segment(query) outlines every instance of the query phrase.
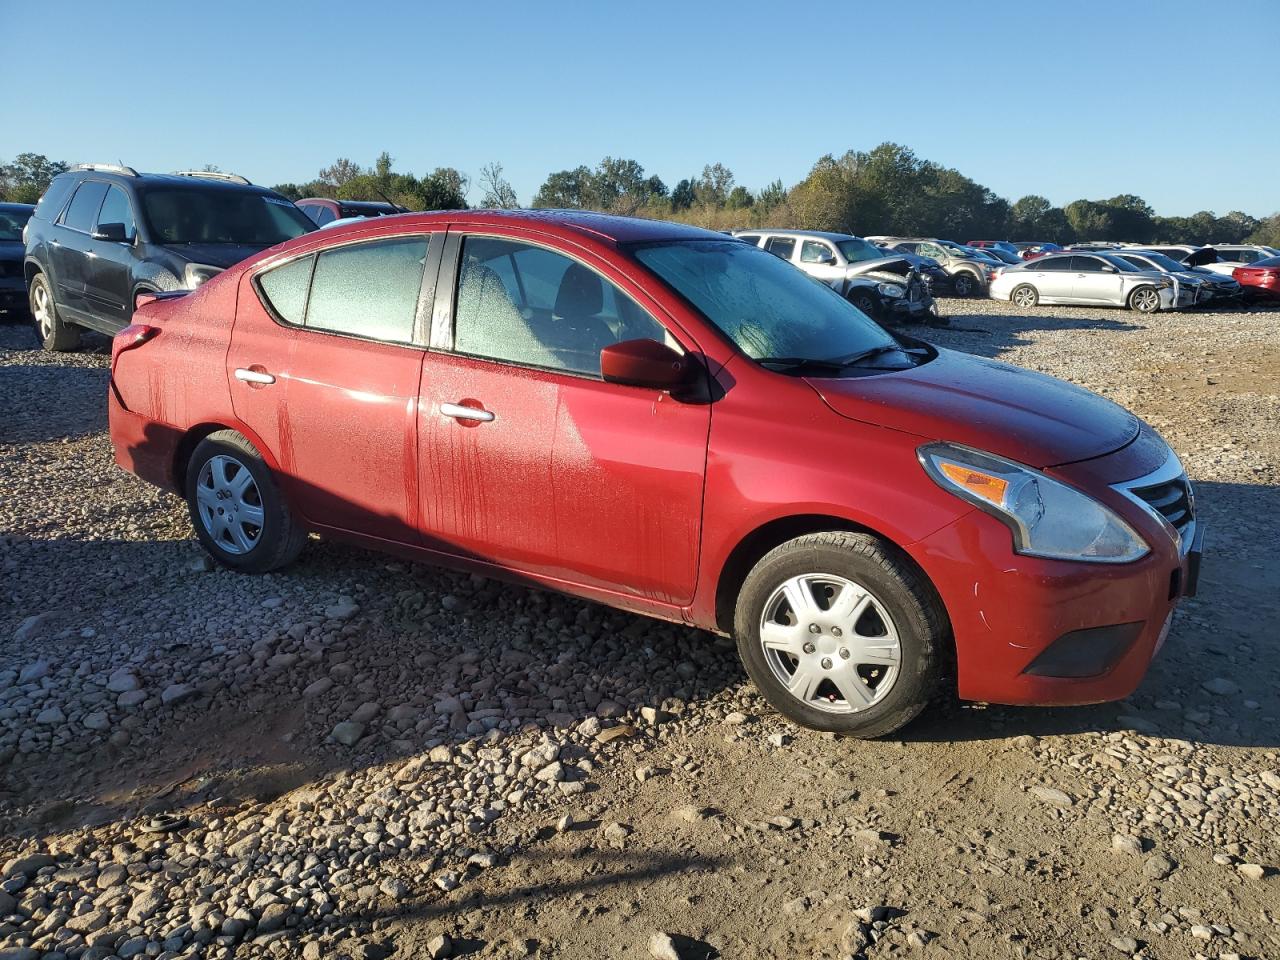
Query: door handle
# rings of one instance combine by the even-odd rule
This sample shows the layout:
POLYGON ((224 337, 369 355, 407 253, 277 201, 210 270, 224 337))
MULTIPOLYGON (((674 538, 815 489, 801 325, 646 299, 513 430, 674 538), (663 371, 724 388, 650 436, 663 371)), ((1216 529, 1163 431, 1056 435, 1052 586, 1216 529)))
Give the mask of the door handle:
POLYGON ((275 381, 275 377, 265 371, 248 368, 237 368, 234 372, 235 378, 246 383, 265 385, 273 384, 275 381))
POLYGON ((442 415, 456 419, 489 422, 494 420, 495 416, 492 412, 479 408, 452 403, 442 403, 439 408, 442 415))

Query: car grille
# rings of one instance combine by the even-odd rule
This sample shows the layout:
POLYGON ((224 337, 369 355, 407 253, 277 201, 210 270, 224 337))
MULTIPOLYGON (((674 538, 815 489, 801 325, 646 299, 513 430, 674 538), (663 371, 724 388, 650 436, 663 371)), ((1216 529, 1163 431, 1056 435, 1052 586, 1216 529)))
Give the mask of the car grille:
POLYGON ((1181 536, 1185 535, 1195 517, 1194 494, 1188 478, 1183 474, 1170 481, 1149 486, 1129 488, 1131 493, 1144 502, 1173 526, 1181 536))

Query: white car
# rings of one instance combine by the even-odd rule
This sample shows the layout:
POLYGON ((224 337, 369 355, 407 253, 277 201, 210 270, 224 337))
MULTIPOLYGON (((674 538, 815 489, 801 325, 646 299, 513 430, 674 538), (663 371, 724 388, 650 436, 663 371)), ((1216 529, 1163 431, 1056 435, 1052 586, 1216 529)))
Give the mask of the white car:
POLYGON ((1280 251, 1267 246, 1238 244, 1214 245, 1211 248, 1217 256, 1217 261, 1201 264, 1208 270, 1231 277, 1235 268, 1244 265, 1249 265, 1257 261, 1280 255, 1280 251))
POLYGON ((1196 294, 1190 286, 1180 284, 1176 277, 1139 269, 1112 253, 1064 253, 1044 256, 1000 271, 989 285, 989 296, 994 299, 1010 301, 1024 310, 1042 304, 1095 305, 1125 307, 1143 313, 1151 313, 1193 305, 1196 294))

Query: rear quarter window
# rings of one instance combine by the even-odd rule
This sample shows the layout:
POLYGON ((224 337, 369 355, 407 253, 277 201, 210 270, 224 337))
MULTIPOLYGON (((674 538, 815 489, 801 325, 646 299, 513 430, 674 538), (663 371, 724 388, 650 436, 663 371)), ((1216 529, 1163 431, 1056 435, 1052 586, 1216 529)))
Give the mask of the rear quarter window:
POLYGON ((76 183, 76 178, 72 176, 59 176, 54 178, 36 206, 33 217, 42 220, 50 221, 56 219, 76 183))
POLYGON ((309 255, 260 274, 257 279, 260 292, 267 305, 285 322, 299 326, 303 323, 315 256, 309 255))

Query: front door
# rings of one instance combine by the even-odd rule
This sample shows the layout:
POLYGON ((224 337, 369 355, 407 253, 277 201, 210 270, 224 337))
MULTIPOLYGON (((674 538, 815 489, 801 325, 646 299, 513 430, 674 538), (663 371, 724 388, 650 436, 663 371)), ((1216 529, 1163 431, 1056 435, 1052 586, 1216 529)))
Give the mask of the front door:
POLYGON ((1077 302, 1101 304, 1114 304, 1122 300, 1122 283, 1118 269, 1107 264, 1098 257, 1078 255, 1072 257, 1072 299, 1077 302))
POLYGON ((125 239, 121 241, 88 239, 89 258, 85 276, 85 295, 89 310, 106 321, 113 328, 120 329, 128 324, 132 313, 132 270, 134 261, 135 223, 129 199, 121 188, 111 185, 97 215, 94 231, 100 231, 103 225, 116 224, 123 228, 125 239))
POLYGON ((277 463, 293 503, 310 524, 386 541, 414 543, 418 540, 417 407, 425 340, 421 298, 429 299, 439 255, 429 256, 435 235, 418 234, 335 246, 269 268, 243 280, 227 368, 236 414, 261 440, 277 463))
POLYGON ((840 265, 834 248, 827 241, 814 239, 802 239, 798 253, 798 265, 805 273, 833 286, 839 293, 844 293, 845 268, 840 265))
POLYGON ((579 585, 665 604, 688 603, 695 591, 710 406, 682 401, 660 391, 607 383, 600 378, 600 350, 611 343, 640 338, 658 339, 685 351, 697 346, 657 319, 659 309, 606 264, 569 256, 516 231, 506 236, 451 235, 437 299, 439 346, 424 362, 419 419, 423 535, 430 548, 569 585, 579 585))

